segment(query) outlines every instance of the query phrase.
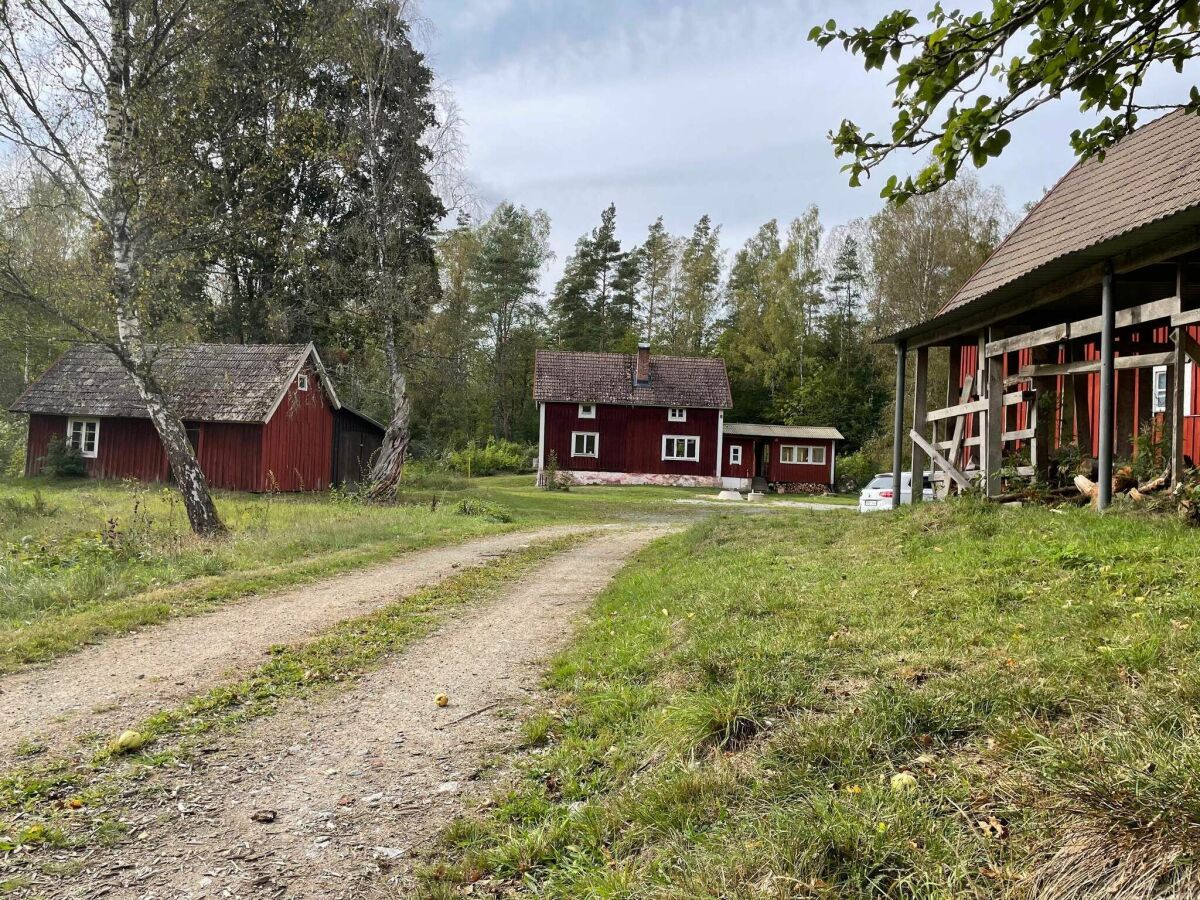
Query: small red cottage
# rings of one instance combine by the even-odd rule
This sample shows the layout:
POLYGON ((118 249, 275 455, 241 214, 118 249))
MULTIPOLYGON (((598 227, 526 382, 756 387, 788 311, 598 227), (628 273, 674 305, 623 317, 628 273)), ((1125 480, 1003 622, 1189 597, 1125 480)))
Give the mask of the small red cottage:
MULTIPOLYGON (((180 414, 205 475, 213 487, 249 491, 298 491, 327 489, 331 483, 357 482, 382 438, 382 426, 341 405, 312 344, 282 345, 197 344, 161 348, 151 365, 173 408, 180 414)), ((68 350, 16 400, 10 410, 29 414, 26 475, 39 474, 52 436, 58 435, 81 451, 90 477, 169 481, 168 460, 132 380, 109 350, 97 344, 77 344, 68 350)))
POLYGON ((543 483, 546 464, 553 452, 559 472, 575 484, 648 484, 725 487, 740 490, 794 482, 833 485, 835 443, 842 436, 833 428, 810 428, 724 423, 724 411, 734 405, 723 359, 653 355, 645 344, 636 354, 540 351, 536 355, 534 395, 540 410, 538 482, 543 483))

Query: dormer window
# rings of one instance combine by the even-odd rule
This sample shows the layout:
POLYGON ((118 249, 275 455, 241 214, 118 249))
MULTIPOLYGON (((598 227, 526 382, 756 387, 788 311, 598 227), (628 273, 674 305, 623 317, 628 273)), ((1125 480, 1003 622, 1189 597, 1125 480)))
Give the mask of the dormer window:
POLYGON ((687 418, 687 410, 684 408, 668 408, 668 421, 673 422, 686 422, 687 418))
POLYGON ((582 419, 596 419, 596 409, 595 404, 578 404, 578 417, 582 419))
POLYGON ((297 389, 300 391, 309 391, 309 378, 308 374, 303 372, 298 374, 297 379, 297 389))

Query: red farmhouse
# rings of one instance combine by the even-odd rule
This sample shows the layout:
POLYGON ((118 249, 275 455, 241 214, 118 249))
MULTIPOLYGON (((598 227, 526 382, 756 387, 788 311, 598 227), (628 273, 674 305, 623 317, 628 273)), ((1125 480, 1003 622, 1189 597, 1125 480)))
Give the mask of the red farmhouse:
MULTIPOLYGON (((213 487, 249 491, 301 491, 327 489, 331 483, 359 480, 384 430, 376 423, 342 406, 312 345, 238 345, 196 344, 161 348, 152 366, 173 407, 181 416, 206 477, 213 487)), ((134 384, 112 353, 101 345, 74 345, 21 394, 11 410, 29 414, 26 475, 40 473, 50 440, 56 435, 81 450, 90 477, 169 481, 168 460, 134 384)))
POLYGON ((724 411, 733 405, 725 364, 721 359, 654 355, 642 344, 636 355, 539 350, 536 357, 534 396, 540 411, 539 484, 552 453, 561 474, 576 484, 659 484, 683 486, 718 486, 740 490, 793 483, 833 484, 835 444, 842 437, 835 429, 724 423, 724 411))

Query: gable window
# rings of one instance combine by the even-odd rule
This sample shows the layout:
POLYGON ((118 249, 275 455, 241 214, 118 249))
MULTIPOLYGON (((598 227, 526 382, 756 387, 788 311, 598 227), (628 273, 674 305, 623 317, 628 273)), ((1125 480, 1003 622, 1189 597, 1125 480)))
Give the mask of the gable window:
POLYGON ((699 436, 675 436, 669 435, 663 437, 663 448, 662 457, 664 461, 670 460, 681 461, 699 461, 699 436))
POLYGON ((824 465, 826 461, 826 450, 825 446, 789 445, 780 445, 780 463, 787 464, 799 464, 824 465))
POLYGON ((729 465, 740 465, 742 462, 742 451, 743 449, 741 445, 731 445, 729 449, 729 465))
POLYGON ((596 419, 596 408, 594 404, 578 404, 578 417, 582 419, 596 419))
POLYGON ((1165 412, 1167 408, 1167 366, 1158 366, 1153 368, 1153 387, 1152 410, 1155 413, 1165 412))
POLYGON ((598 433, 592 432, 572 432, 572 457, 598 457, 598 441, 599 437, 598 433))
POLYGON ((309 391, 309 378, 308 374, 302 372, 297 375, 297 389, 300 391, 309 391))
POLYGON ((684 408, 668 408, 668 421, 673 422, 686 422, 687 418, 687 410, 684 408))
POLYGON ((67 424, 67 445, 77 449, 84 458, 97 458, 98 451, 99 419, 87 419, 69 418, 67 424))

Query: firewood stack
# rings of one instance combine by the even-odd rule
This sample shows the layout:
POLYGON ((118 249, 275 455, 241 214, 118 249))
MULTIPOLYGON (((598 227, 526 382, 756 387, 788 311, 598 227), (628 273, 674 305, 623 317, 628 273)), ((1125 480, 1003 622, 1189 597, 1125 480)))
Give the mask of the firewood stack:
MULTIPOLYGON (((1131 467, 1125 466, 1115 472, 1112 481, 1112 496, 1125 495, 1134 503, 1143 504, 1155 509, 1167 509, 1174 505, 1181 517, 1190 522, 1200 523, 1200 483, 1184 481, 1176 485, 1172 491, 1165 491, 1171 484, 1170 469, 1166 470, 1159 476, 1139 484, 1133 475, 1131 467)), ((1099 485, 1084 474, 1074 476, 1074 483, 1077 490, 1094 504, 1098 501, 1099 485)))

